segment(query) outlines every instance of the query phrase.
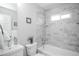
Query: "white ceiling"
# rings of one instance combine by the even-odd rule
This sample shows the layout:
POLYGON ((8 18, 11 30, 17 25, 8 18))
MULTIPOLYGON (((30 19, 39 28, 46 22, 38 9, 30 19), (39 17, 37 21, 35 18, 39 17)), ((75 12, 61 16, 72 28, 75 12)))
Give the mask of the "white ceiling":
POLYGON ((42 7, 46 7, 52 4, 53 3, 38 3, 38 5, 40 5, 42 7))
POLYGON ((0 3, 0 6, 10 9, 16 11, 17 9, 17 4, 15 3, 0 3))
POLYGON ((37 3, 37 5, 38 5, 42 8, 46 10, 47 10, 59 5, 61 3, 37 3))
POLYGON ((49 10, 53 8, 58 7, 61 5, 64 6, 62 5, 67 5, 78 4, 79 6, 79 3, 37 3, 37 5, 46 10, 49 10))

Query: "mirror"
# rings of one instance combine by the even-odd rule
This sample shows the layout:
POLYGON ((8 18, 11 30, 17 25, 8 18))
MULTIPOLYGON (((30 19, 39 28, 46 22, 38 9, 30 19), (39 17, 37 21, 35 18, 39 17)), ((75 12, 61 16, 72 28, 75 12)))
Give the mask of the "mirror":
POLYGON ((0 23, 2 27, 4 34, 3 36, 1 32, 0 33, 0 41, 1 45, 0 43, 0 49, 7 49, 9 45, 8 46, 8 41, 10 41, 9 36, 10 34, 11 36, 11 16, 4 14, 0 14, 0 23), (6 33, 6 34, 5 35, 5 33, 6 33))
POLYGON ((0 24, 2 25, 3 31, 7 31, 9 34, 11 31, 11 16, 4 14, 0 14, 0 24))

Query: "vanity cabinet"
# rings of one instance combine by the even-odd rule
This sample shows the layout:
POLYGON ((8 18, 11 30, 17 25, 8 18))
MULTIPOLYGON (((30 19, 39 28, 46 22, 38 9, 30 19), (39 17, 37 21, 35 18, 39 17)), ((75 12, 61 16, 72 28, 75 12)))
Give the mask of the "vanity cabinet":
POLYGON ((23 56, 24 54, 24 47, 21 45, 15 45, 11 48, 6 50, 0 50, 0 56, 23 56))

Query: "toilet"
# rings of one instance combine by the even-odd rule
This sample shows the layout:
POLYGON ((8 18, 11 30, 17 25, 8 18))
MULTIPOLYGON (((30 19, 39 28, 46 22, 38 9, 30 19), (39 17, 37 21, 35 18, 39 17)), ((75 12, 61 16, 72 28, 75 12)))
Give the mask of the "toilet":
POLYGON ((28 56, 32 56, 36 55, 37 49, 37 43, 36 42, 32 44, 28 44, 24 47, 26 47, 26 53, 28 56))

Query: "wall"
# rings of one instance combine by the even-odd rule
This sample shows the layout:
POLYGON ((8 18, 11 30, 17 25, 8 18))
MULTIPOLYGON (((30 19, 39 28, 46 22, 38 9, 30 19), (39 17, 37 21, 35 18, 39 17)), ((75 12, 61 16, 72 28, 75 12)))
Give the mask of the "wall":
POLYGON ((41 13, 42 15, 43 11, 43 10, 34 4, 30 3, 25 3, 23 4, 18 4, 18 39, 20 44, 24 45, 28 43, 27 40, 30 36, 33 36, 35 38, 37 34, 36 33, 38 25, 36 24, 39 22, 38 19, 38 14, 41 13), (32 23, 30 24, 26 23, 26 17, 30 17, 32 21, 32 23))
POLYGON ((46 33, 47 37, 46 35, 47 40, 46 38, 48 44, 52 44, 51 45, 66 49, 75 51, 79 52, 79 4, 58 4, 60 5, 56 6, 50 10, 46 12, 46 23, 47 21, 46 25, 47 23, 46 27, 47 25, 46 33), (70 13, 71 14, 71 18, 69 18, 57 21, 51 21, 51 17, 52 15, 61 14, 62 15, 63 14, 67 14, 65 13, 70 13))

